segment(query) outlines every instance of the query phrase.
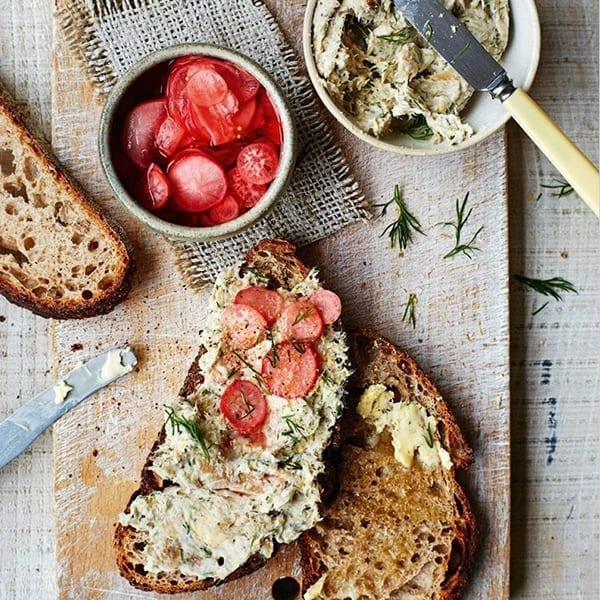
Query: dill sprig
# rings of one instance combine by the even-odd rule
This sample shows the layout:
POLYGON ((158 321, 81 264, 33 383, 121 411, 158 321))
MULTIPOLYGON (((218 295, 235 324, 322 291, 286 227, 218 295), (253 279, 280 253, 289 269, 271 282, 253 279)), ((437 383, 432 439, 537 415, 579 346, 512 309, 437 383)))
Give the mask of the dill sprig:
POLYGON ((403 322, 407 320, 415 329, 416 323, 416 317, 415 308, 417 301, 417 296, 413 293, 409 293, 402 319, 403 322))
POLYGON ((295 443, 299 442, 301 437, 302 438, 306 437, 304 428, 294 421, 294 415, 284 415, 283 418, 288 428, 287 430, 283 432, 283 435, 288 437, 295 443))
POLYGON ((173 432, 181 433, 181 427, 183 427, 198 445, 206 459, 210 458, 208 448, 199 427, 198 422, 177 414, 173 408, 169 406, 165 406, 165 410, 167 413, 167 420, 170 424, 173 432))
POLYGON ((244 271, 250 273, 258 283, 267 286, 270 282, 269 278, 263 274, 259 271, 251 267, 244 265, 244 271))
POLYGON ((428 423, 427 428, 427 435, 424 434, 423 436, 427 445, 429 448, 433 448, 434 445, 433 436, 431 429, 431 425, 432 424, 428 423))
MULTIPOLYGON (((253 377, 261 391, 266 394, 270 393, 263 379, 261 374, 246 360, 236 351, 232 349, 232 353, 253 373, 253 377)), ((267 355, 273 366, 276 366, 277 360, 277 356, 274 352, 272 356, 267 355)))
POLYGON ((552 190, 556 190, 551 195, 560 198, 567 196, 574 192, 574 188, 565 180, 561 178, 553 178, 553 183, 549 184, 542 184, 541 187, 552 190))
POLYGON ((302 465, 298 459, 297 461, 296 455, 293 454, 288 456, 284 459, 278 462, 278 466, 281 468, 286 468, 290 470, 302 470, 302 465))
POLYGON ((433 135, 433 131, 428 125, 425 116, 420 114, 409 122, 408 126, 402 132, 417 140, 425 140, 431 138, 433 135))
POLYGON ((414 31, 412 27, 403 27, 398 29, 392 30, 392 32, 388 34, 378 35, 376 37, 383 40, 390 42, 399 44, 403 44, 409 41, 414 35, 414 31))
POLYGON ((417 218, 409 212, 400 191, 398 184, 394 185, 394 194, 391 200, 386 203, 374 205, 377 208, 382 208, 380 215, 382 218, 386 215, 388 207, 395 203, 398 210, 398 215, 397 220, 391 223, 385 228, 380 237, 382 237, 387 234, 390 239, 393 248, 396 244, 400 250, 404 250, 412 239, 412 230, 426 236, 417 218))
POLYGON ((572 283, 560 277, 553 277, 549 279, 540 279, 530 278, 519 274, 515 274, 514 277, 520 282, 526 285, 535 291, 545 296, 549 296, 558 301, 562 300, 561 292, 573 292, 577 294, 579 293, 572 283))
POLYGON ((295 325, 308 318, 313 314, 313 307, 309 307, 304 310, 299 311, 294 320, 291 326, 295 325))
POLYGON ((274 367, 277 367, 279 357, 277 353, 276 346, 273 336, 273 334, 270 330, 267 336, 271 346, 270 352, 271 356, 271 362, 274 367))
POLYGON ((330 376, 325 372, 324 371, 321 375, 321 379, 326 385, 333 386, 335 385, 335 383, 331 376, 330 376))
POLYGON ((465 213, 467 203, 469 196, 469 192, 467 192, 462 202, 456 199, 456 210, 457 218, 456 223, 452 222, 445 222, 441 225, 453 227, 455 231, 455 246, 446 254, 442 257, 445 259, 461 253, 465 254, 468 258, 472 259, 473 251, 482 251, 473 244, 484 227, 482 226, 479 228, 467 243, 461 243, 461 237, 462 231, 470 216, 473 209, 471 208, 465 213))

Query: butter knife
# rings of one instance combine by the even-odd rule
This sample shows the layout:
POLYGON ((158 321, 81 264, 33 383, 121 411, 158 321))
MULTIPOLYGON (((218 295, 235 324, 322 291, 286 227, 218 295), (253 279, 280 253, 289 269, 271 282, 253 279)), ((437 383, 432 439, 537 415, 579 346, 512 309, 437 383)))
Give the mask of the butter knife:
POLYGON ((71 371, 67 376, 26 403, 0 424, 0 469, 25 450, 41 433, 62 416, 98 390, 129 373, 137 363, 137 359, 130 347, 119 349, 113 349, 103 353, 71 371))
POLYGON ((598 217, 599 211, 600 184, 598 170, 594 165, 560 129, 526 92, 515 86, 503 68, 483 47, 461 22, 437 0, 394 0, 395 7, 429 43, 475 90, 489 92, 493 99, 498 99, 509 113, 598 217))

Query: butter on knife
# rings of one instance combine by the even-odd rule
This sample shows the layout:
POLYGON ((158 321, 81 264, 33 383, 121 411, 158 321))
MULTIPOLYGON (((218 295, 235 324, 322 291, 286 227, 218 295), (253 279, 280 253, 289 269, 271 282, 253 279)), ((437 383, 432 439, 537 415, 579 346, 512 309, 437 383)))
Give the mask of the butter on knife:
POLYGON ((54 384, 26 403, 0 424, 0 468, 12 460, 27 448, 44 430, 90 395, 132 371, 137 362, 136 356, 130 347, 119 349, 112 349, 75 368, 64 378, 59 380, 54 384))

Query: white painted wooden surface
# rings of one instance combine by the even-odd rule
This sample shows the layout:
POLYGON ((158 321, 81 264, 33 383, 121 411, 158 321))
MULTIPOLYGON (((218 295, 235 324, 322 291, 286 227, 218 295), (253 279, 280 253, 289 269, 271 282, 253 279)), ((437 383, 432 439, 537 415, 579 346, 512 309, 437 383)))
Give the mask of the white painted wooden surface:
MULTIPOLYGON (((511 271, 539 277, 562 276, 577 284, 580 294, 567 296, 562 304, 552 302, 541 314, 531 317, 532 309, 539 306, 540 298, 511 281, 513 518, 512 523, 512 596, 516 598, 598 598, 599 497, 600 469, 596 460, 600 447, 598 428, 600 321, 598 302, 600 285, 596 270, 599 258, 598 223, 575 197, 557 200, 539 186, 552 180, 553 169, 512 125, 508 128, 511 247, 511 271)), ((0 599, 55 598, 54 580, 51 435, 47 433, 33 448, 0 473, 0 599)), ((539 0, 544 37, 542 63, 533 95, 597 162, 598 126, 598 4, 588 0, 570 3, 568 12, 558 0, 539 0)), ((21 102, 33 108, 33 119, 49 131, 50 118, 51 0, 4 0, 7 6, 0 21, 1 77, 21 102)), ((46 322, 0 300, 0 381, 6 382, 0 395, 0 412, 3 416, 49 382, 48 326, 46 322)), ((438 381, 442 382, 441 364, 432 358, 423 361, 438 381)), ((413 350, 421 355, 443 357, 441 348, 424 349, 417 341, 413 350)), ((389 324, 390 315, 371 314, 371 318, 389 324)), ((450 381, 457 381, 457 365, 452 365, 450 381)), ((324 246, 324 259, 336 244, 324 246)), ((435 338, 423 337, 425 344, 435 345, 435 338)), ((376 296, 376 287, 370 282, 368 290, 376 296)), ((350 286, 340 279, 334 285, 350 286)), ((369 190, 376 197, 377 187, 369 190)))

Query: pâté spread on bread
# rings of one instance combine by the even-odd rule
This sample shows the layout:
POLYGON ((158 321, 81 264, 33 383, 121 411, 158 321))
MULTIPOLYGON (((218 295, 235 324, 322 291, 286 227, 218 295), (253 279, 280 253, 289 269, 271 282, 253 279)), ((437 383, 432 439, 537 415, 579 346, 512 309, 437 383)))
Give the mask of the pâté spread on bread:
POLYGON ((266 558, 273 554, 274 544, 290 542, 318 522, 320 494, 315 478, 324 470, 323 455, 343 407, 342 399, 344 384, 349 375, 345 335, 332 325, 341 314, 340 298, 320 285, 316 269, 289 290, 268 288, 264 276, 240 263, 223 272, 213 288, 201 341, 204 351, 197 362, 204 379, 189 397, 180 396, 169 405, 164 441, 152 452, 150 470, 171 484, 163 489, 136 496, 120 519, 122 525, 142 532, 146 543, 143 552, 144 569, 150 573, 175 571, 201 579, 222 580, 257 554, 266 558))
MULTIPOLYGON (((361 130, 378 137, 391 131, 404 132, 416 138, 428 138, 435 143, 457 144, 474 134, 472 127, 459 116, 474 91, 462 78, 394 8, 392 0, 319 0, 315 11, 312 41, 315 61, 324 86, 331 98, 361 130)), ((497 60, 501 57, 507 47, 509 30, 509 0, 445 0, 441 3, 455 15, 497 60)))

